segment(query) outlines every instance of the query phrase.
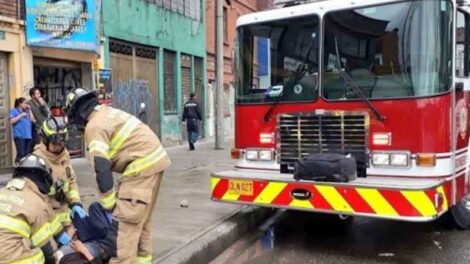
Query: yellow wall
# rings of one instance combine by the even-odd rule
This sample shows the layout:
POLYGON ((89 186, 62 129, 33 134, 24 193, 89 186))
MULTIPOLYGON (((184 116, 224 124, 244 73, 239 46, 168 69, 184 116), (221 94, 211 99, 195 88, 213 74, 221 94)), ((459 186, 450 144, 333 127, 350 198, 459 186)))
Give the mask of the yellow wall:
POLYGON ((18 20, 0 17, 0 31, 5 31, 5 39, 0 41, 0 52, 6 52, 8 56, 8 74, 10 82, 9 91, 10 89, 9 104, 13 106, 14 99, 25 94, 23 92, 33 85, 33 75, 32 54, 30 49, 26 47, 23 22, 18 20))

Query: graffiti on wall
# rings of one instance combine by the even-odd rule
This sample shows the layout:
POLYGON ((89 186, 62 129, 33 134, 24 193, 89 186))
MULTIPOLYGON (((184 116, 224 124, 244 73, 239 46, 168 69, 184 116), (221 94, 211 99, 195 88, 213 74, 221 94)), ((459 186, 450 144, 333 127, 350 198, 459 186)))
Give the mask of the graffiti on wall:
POLYGON ((148 125, 153 116, 155 112, 152 108, 152 95, 150 89, 150 85, 149 81, 145 80, 129 80, 125 81, 120 81, 113 84, 113 107, 120 109, 133 115, 139 118, 148 125), (145 104, 145 109, 141 108, 142 104, 145 104))

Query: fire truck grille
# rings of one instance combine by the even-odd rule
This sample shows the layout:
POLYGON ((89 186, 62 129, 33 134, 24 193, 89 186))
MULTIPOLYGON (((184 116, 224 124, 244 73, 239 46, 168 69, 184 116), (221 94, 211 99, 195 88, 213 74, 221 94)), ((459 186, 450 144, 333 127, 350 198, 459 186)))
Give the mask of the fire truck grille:
POLYGON ((367 137, 368 126, 367 116, 361 113, 350 114, 341 112, 340 114, 328 113, 320 115, 310 114, 286 114, 278 116, 278 158, 281 165, 281 172, 292 172, 297 161, 313 153, 337 153, 346 155, 351 154, 356 158, 357 162, 359 176, 365 176, 365 170, 368 165, 368 160, 367 137))

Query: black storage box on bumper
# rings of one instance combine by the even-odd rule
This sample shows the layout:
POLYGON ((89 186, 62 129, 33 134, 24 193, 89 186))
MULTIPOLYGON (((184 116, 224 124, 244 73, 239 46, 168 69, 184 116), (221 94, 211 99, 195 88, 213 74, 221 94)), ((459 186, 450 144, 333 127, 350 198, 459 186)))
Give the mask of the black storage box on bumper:
POLYGON ((357 178, 357 169, 356 160, 354 157, 331 153, 318 153, 316 154, 312 154, 305 158, 298 161, 295 166, 294 173, 294 178, 297 180, 307 180, 331 182, 346 182, 354 180, 357 178))

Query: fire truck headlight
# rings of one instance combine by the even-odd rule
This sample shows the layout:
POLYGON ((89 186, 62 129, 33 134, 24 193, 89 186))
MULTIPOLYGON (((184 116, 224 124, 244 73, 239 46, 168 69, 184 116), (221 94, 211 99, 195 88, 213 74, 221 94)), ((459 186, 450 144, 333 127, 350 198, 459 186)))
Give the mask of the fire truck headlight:
POLYGON ((373 152, 372 155, 372 164, 375 166, 401 167, 409 167, 410 165, 410 154, 406 152, 373 152))
POLYGON ((246 159, 246 160, 255 161, 259 159, 259 151, 257 150, 247 150, 245 155, 246 159))
POLYGON ((273 160, 273 152, 270 150, 263 150, 259 151, 259 159, 263 161, 269 161, 273 160))
POLYGON ((372 153, 372 164, 375 166, 389 166, 390 164, 390 154, 386 153, 372 153))
POLYGON ((405 167, 409 166, 409 155, 405 153, 397 153, 395 154, 391 154, 391 159, 390 159, 392 167, 393 166, 398 166, 405 167))

